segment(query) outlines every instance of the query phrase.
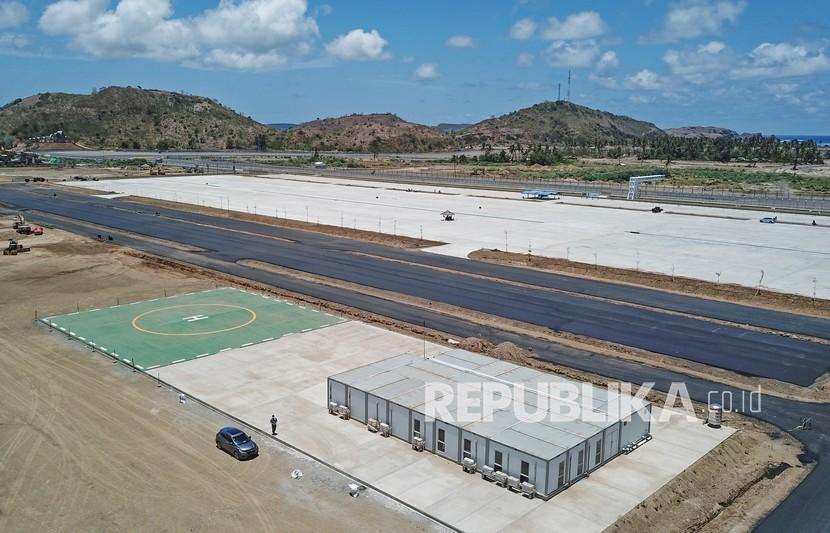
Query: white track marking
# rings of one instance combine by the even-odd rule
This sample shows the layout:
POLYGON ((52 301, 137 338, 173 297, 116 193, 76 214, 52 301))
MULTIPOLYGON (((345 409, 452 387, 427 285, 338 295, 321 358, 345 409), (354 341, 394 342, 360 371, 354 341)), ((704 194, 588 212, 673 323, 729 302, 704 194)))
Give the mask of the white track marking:
POLYGON ((264 339, 263 340, 259 342, 266 342, 274 340, 276 340, 272 337, 264 339))
POLYGON ((202 353, 204 354, 197 355, 196 358, 199 358, 204 357, 210 355, 210 353, 202 353))
POLYGON ((174 364, 178 363, 183 362, 186 360, 184 359, 179 359, 171 362, 170 364, 174 364))
POLYGON ((224 352, 233 349, 229 347, 227 348, 221 349, 220 352, 224 352))
POLYGON ((153 365, 149 367, 148 366, 147 370, 151 370, 159 367, 161 365, 153 365))
POLYGON ((241 347, 245 347, 253 345, 253 342, 247 342, 249 343, 242 344, 241 347))

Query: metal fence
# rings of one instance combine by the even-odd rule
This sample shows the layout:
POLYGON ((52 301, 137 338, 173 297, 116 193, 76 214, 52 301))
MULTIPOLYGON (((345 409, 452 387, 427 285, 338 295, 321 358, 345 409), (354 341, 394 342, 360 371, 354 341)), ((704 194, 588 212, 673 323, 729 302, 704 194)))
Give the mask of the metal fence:
MULTIPOLYGON (((228 158, 176 158, 165 159, 165 164, 187 168, 199 167, 207 172, 217 171, 243 173, 290 173, 349 179, 403 182, 437 187, 454 186, 518 191, 537 188, 551 189, 562 193, 579 195, 594 194, 603 196, 625 198, 628 191, 628 182, 597 182, 539 178, 509 178, 498 175, 470 175, 459 172, 449 174, 398 169, 376 169, 329 167, 324 168, 275 165, 228 158)), ((713 204, 734 207, 747 207, 806 211, 817 215, 830 214, 830 195, 799 194, 786 191, 735 191, 723 188, 686 187, 644 182, 640 187, 639 200, 713 204)))

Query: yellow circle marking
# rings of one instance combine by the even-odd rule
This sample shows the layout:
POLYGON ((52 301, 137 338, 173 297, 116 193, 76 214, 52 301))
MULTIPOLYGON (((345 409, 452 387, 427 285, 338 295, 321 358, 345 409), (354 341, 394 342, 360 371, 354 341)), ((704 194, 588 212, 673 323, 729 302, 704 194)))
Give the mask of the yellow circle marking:
POLYGON ((244 327, 255 321, 257 316, 253 310, 242 306, 223 304, 183 304, 185 305, 171 306, 156 309, 145 312, 135 317, 131 322, 132 327, 137 330, 146 333, 167 336, 193 336, 215 334, 230 331, 244 327), (233 308, 244 310, 250 313, 251 317, 248 321, 242 324, 227 328, 204 332, 188 333, 168 333, 149 330, 143 328, 137 324, 139 320, 151 314, 171 309, 191 307, 206 307, 205 306, 233 308))

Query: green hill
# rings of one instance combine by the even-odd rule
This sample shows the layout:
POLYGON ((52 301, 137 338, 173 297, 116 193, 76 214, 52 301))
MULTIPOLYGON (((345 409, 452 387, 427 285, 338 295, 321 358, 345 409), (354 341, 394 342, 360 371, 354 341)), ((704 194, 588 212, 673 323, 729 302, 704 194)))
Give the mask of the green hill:
POLYGON ((60 93, 44 93, 16 100, 0 108, 0 138, 12 136, 19 142, 33 142, 34 138, 47 136, 59 130, 63 131, 67 141, 94 148, 193 149, 257 148, 278 143, 277 132, 208 98, 159 90, 118 87, 107 87, 88 95, 60 93))
POLYGON ((304 123, 286 132, 286 146, 293 148, 375 152, 426 152, 446 149, 452 145, 452 137, 426 126, 406 121, 391 113, 381 114, 356 114, 335 118, 320 119, 304 123))
POLYGON ((597 138, 610 142, 623 139, 638 138, 648 134, 662 132, 654 124, 607 112, 593 109, 564 101, 541 103, 494 118, 488 119, 464 129, 458 136, 459 141, 465 145, 476 146, 484 142, 494 145, 524 144, 539 143, 567 143, 594 142, 597 138))

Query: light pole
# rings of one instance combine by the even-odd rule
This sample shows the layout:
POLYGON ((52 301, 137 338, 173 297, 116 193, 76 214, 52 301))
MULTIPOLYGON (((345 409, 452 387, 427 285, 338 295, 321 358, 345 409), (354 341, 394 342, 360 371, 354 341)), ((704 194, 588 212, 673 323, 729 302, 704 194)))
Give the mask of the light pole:
POLYGON ((508 253, 508 234, 507 230, 504 230, 505 242, 505 253, 508 253))

